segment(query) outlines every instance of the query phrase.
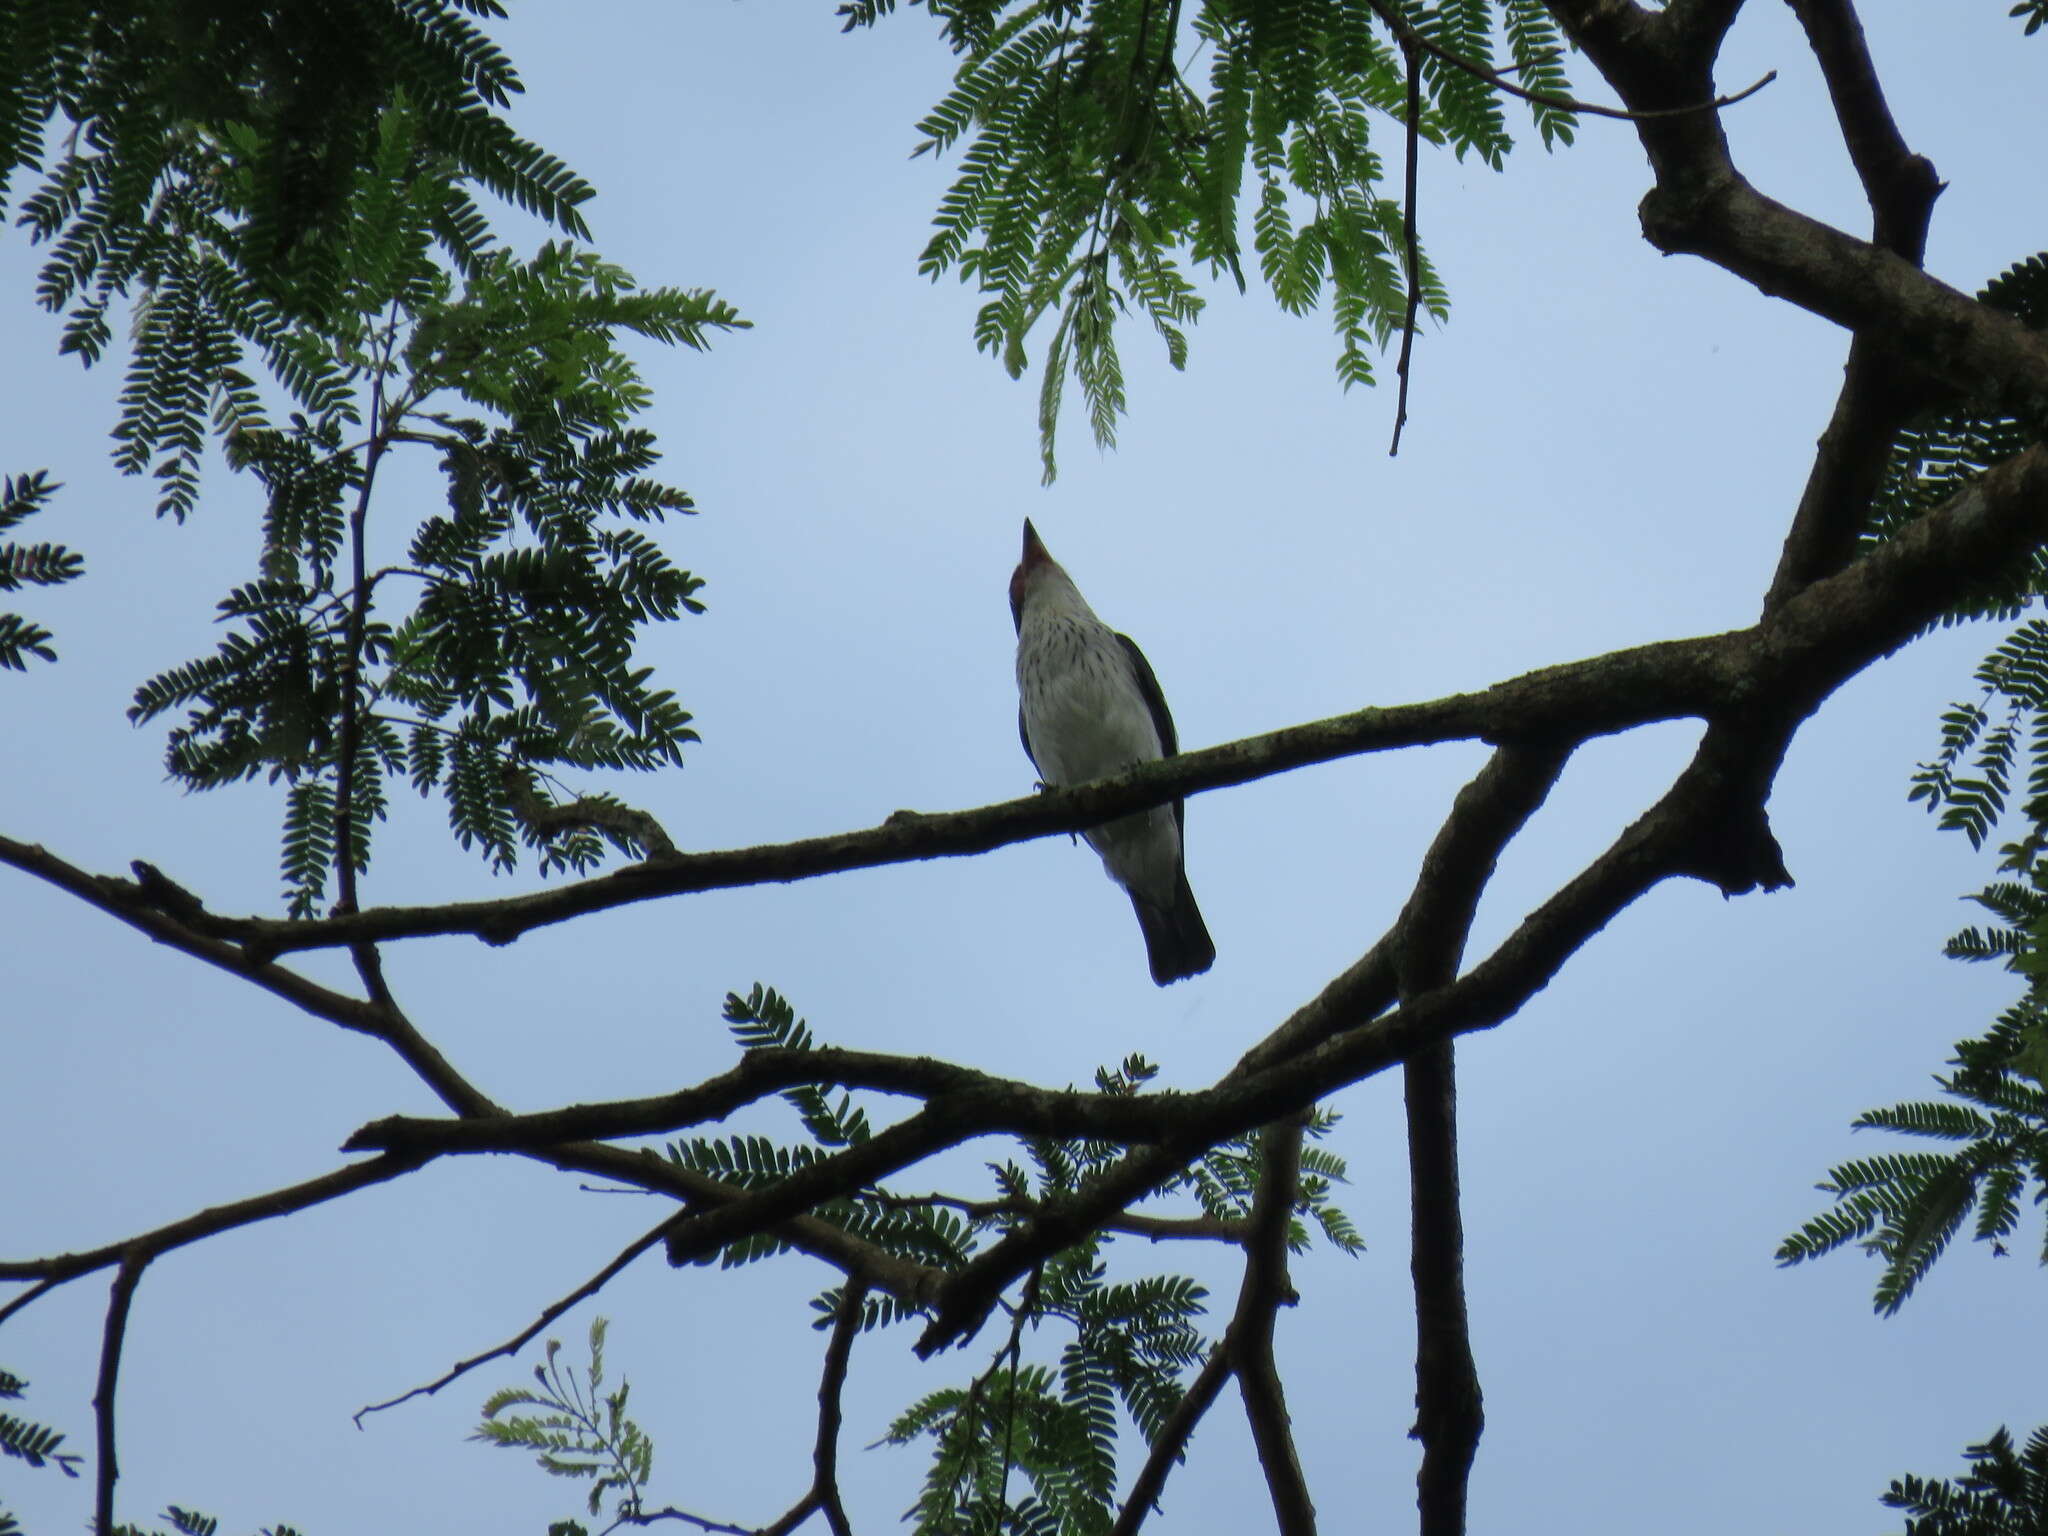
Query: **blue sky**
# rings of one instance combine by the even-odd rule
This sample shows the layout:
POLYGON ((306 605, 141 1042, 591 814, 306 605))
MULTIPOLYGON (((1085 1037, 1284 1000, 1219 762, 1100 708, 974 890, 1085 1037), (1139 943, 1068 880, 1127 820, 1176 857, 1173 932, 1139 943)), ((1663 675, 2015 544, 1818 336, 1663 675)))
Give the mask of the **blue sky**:
MULTIPOLYGON (((596 245, 648 282, 714 287, 756 324, 708 353, 647 356, 667 472, 703 509, 665 534, 710 606, 648 647, 705 737, 682 772, 621 787, 691 849, 776 841, 1017 796, 1032 779, 1016 741, 1006 583, 1027 514, 1103 616, 1145 645, 1191 747, 1359 707, 1429 698, 1616 647, 1751 623, 1834 392, 1847 338, 1700 262, 1656 255, 1634 223, 1647 172, 1627 126, 1589 120, 1569 153, 1522 146, 1504 173, 1426 157, 1423 232, 1452 292, 1452 322, 1421 337, 1403 453, 1387 458, 1393 391, 1339 391, 1326 324, 1217 292, 1182 375, 1130 336, 1132 418, 1107 456, 1070 420, 1058 483, 1038 486, 1034 391, 972 351, 972 294, 914 270, 948 168, 907 154, 951 62, 919 12, 843 37, 826 7, 526 4, 500 34, 530 87, 515 121, 597 183, 596 245)), ((1952 1469, 1965 1442, 2045 1419, 2035 1227, 2004 1261, 1960 1250, 1895 1320, 1870 1315, 1871 1267, 1851 1255, 1781 1273, 1770 1251, 1806 1215, 1857 1111, 1908 1096, 2013 993, 2009 978, 1939 958, 1988 867, 1904 800, 1906 780, 1993 631, 1940 633, 1856 679, 1798 737, 1770 806, 1797 888, 1727 903, 1703 885, 1667 885, 1621 917, 1515 1020, 1460 1046, 1471 1305, 1489 1423, 1473 1485, 1474 1530, 1875 1532, 1900 1525, 1874 1501, 1891 1475, 1952 1469)), ((428 1034, 489 1093, 526 1108, 679 1087, 729 1063, 719 1000, 760 980, 787 993, 822 1038, 1064 1084, 1140 1050, 1176 1085, 1206 1083, 1380 934, 1479 748, 1442 747, 1317 767, 1189 803, 1189 871, 1220 952, 1208 976, 1155 990, 1127 904, 1086 850, 1055 839, 957 860, 647 905, 535 934, 502 951, 454 939, 396 946, 391 978, 428 1034)), ((150 1270, 136 1305, 121 1390, 123 1515, 194 1505, 241 1529, 541 1530, 580 1497, 515 1457, 462 1443, 486 1391, 524 1374, 504 1364, 354 1430, 348 1416, 509 1335, 658 1218, 652 1205, 509 1159, 472 1159, 173 1255, 150 1270)), ((80 1248, 328 1169, 357 1124, 433 1104, 398 1063, 15 875, 0 877, 9 1140, 8 1258, 80 1248)), ((149 489, 105 465, 117 378, 54 359, 55 324, 30 303, 35 254, 16 230, 0 246, 0 342, 15 388, 0 469, 47 468, 68 487, 39 530, 88 554, 89 578, 38 601, 64 660, 0 682, 0 825, 99 871, 147 858, 227 912, 274 908, 276 804, 259 788, 186 798, 162 780, 160 735, 121 716, 136 681, 211 644, 211 606, 252 554, 251 496, 216 468, 187 527, 152 522, 149 489)), ((729 1522, 767 1522, 806 1484, 818 1346, 804 1302, 831 1277, 796 1257, 723 1275, 647 1259, 555 1332, 575 1344, 596 1310, 659 1452, 653 1497, 729 1522)), ((1412 1519, 1412 1344, 1398 1086, 1387 1078, 1338 1102, 1365 1256, 1300 1259, 1279 1345, 1310 1482, 1331 1529, 1412 1519)), ((1886 0, 1864 19, 1903 130, 1945 176, 1928 266, 1966 290, 2040 246, 2041 50, 1991 3, 1933 9, 1886 0)), ((1863 205, 1790 12, 1753 6, 1730 38, 1721 87, 1781 76, 1726 117, 1739 162, 1769 194, 1859 232, 1863 205)), ((1680 724, 1589 745, 1502 868, 1472 940, 1477 955, 1659 794, 1695 736, 1680 724)), ((861 1341, 848 1391, 843 1481, 857 1528, 892 1529, 923 1471, 917 1452, 863 1449, 915 1395, 978 1370, 979 1351, 919 1366, 895 1331, 861 1341)), ((103 1280, 40 1301, 0 1335, 0 1363, 32 1380, 31 1411, 87 1448, 103 1280)), ((1261 1529, 1270 1517, 1234 1395, 1225 1395, 1168 1490, 1162 1531, 1261 1529)), ((448 846, 436 807, 404 804, 383 833, 366 900, 418 901, 519 889, 448 846)), ((84 1527, 90 1488, 3 1466, 0 1497, 38 1535, 84 1527)), ((1227 1262, 1124 1243, 1127 1274, 1191 1265, 1227 1299, 1227 1262)), ((983 1147, 902 1185, 972 1185, 983 1147)), ((378 515, 407 520, 436 493, 423 473, 378 515)))

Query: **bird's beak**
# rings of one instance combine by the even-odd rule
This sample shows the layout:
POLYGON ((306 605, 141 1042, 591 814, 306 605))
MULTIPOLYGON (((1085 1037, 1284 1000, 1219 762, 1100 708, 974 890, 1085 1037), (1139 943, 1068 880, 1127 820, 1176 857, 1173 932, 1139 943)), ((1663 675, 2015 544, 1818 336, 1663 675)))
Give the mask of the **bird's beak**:
POLYGON ((1027 518, 1023 525, 1022 566, 1027 568, 1040 563, 1051 563, 1051 558, 1039 537, 1031 521, 1027 518))

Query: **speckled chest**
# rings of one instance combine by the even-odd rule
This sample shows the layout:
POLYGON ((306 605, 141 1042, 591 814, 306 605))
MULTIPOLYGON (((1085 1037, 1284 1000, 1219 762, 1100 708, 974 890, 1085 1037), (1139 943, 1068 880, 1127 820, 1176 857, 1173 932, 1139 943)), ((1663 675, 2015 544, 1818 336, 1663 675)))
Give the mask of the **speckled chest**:
POLYGON ((1067 614, 1027 614, 1019 636, 1017 672, 1025 730, 1042 779, 1051 784, 1071 784, 1106 775, 1161 756, 1161 742, 1125 651, 1115 634, 1098 620, 1067 614))

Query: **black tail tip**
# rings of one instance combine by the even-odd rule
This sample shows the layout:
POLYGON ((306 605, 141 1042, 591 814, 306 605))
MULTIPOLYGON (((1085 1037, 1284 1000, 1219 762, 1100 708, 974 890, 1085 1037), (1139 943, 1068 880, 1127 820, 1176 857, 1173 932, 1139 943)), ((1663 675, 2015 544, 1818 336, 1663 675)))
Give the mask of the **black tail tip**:
POLYGON ((1161 908, 1133 895, 1133 904, 1145 939, 1151 978, 1160 988, 1207 971, 1214 963, 1217 951, 1183 875, 1177 898, 1170 908, 1161 908))

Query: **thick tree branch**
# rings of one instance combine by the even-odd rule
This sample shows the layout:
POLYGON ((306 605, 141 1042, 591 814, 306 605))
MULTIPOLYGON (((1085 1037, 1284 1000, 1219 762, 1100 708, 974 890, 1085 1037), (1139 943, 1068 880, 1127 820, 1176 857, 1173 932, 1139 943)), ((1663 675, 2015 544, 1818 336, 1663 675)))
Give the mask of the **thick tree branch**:
POLYGON ((1897 354, 1878 334, 1864 331, 1852 340, 1843 386, 1831 418, 1818 443, 1815 459, 1763 608, 1767 615, 1810 585, 1844 568, 1855 556, 1895 438, 1918 403, 1896 363, 1897 354))
POLYGON ((134 1251, 122 1256, 110 1290, 93 1404, 95 1419, 97 1462, 95 1470, 95 1532, 109 1533, 117 1530, 114 1511, 114 1492, 119 1473, 116 1439, 116 1393, 125 1332, 135 1290, 153 1255, 134 1251))
MULTIPOLYGON (((1468 1477, 1483 1427, 1482 1398, 1470 1341, 1463 1277, 1463 1237, 1458 1167, 1454 1046, 1446 1039, 1409 1056, 1403 1067, 1411 1184, 1412 1242, 1411 1262, 1417 1319, 1417 1418, 1414 1433, 1425 1449, 1417 1489, 1423 1536, 1463 1536, 1468 1477)), ((1400 991, 1404 1001, 1449 984, 1457 973, 1476 908, 1502 851, 1546 798, 1570 755, 1569 746, 1503 746, 1461 793, 1426 857, 1396 930, 1400 991)))
POLYGON ((1411 1182, 1411 1272, 1416 1305, 1416 1421, 1410 1435, 1423 1444, 1417 1499, 1422 1536, 1464 1536, 1468 1480, 1484 1425, 1483 1400, 1471 1344, 1464 1286, 1462 1221, 1457 1152, 1455 1048, 1447 1041, 1424 1048, 1403 1065, 1411 1182))
MULTIPOLYGON (((1967 297, 1919 270, 1916 259, 1846 234, 1761 195, 1736 169, 1714 113, 1640 120, 1636 127, 1657 181, 1640 208, 1644 235, 1662 252, 1700 255, 1759 288, 1854 331, 1877 331, 1913 358, 1925 382, 1958 401, 2032 417, 2048 411, 2048 337, 1967 297)), ((1658 14, 1612 0, 1552 0, 1551 12, 1630 108, 1642 111, 1679 105, 1709 93, 1720 28, 1689 26, 1678 10, 1658 14)), ((1910 250, 1911 198, 1925 193, 1932 174, 1905 168, 1873 78, 1861 82, 1856 61, 1862 47, 1834 10, 1816 8, 1816 48, 1845 122, 1855 122, 1851 150, 1861 173, 1876 180, 1881 236, 1910 250)))
POLYGON ((1281 1536, 1315 1536, 1315 1512, 1293 1439, 1283 1386, 1274 1356, 1274 1332, 1278 1309, 1298 1302, 1287 1272, 1287 1235, 1298 1186, 1304 1122, 1297 1116, 1265 1130, 1260 1177, 1252 1211, 1253 1232, 1246 1242, 1247 1266, 1237 1311, 1225 1337, 1281 1536))
MULTIPOLYGON (((1458 740, 1554 735, 1584 738, 1661 720, 1704 715, 1725 704, 1741 683, 1742 633, 1646 645, 1531 672, 1481 691, 1412 705, 1365 709, 1153 762, 1113 778, 966 811, 936 814, 898 813, 874 828, 781 844, 648 860, 599 877, 510 898, 424 907, 386 907, 304 921, 202 915, 193 935, 226 942, 239 963, 297 951, 398 938, 464 933, 502 944, 534 929, 593 912, 668 896, 795 880, 896 863, 982 853, 1007 844, 1085 829, 1130 811, 1344 757, 1458 740)), ((122 917, 147 906, 131 883, 73 872, 92 886, 97 904, 122 917)), ((46 877, 45 867, 20 855, 29 845, 0 841, 0 861, 46 877)))
MULTIPOLYGON (((1767 613, 1812 582, 1834 573, 1853 559, 1898 431, 1924 401, 1926 391, 1913 382, 1902 355, 1884 332, 1867 328, 1854 336, 1836 409, 1825 431, 1765 603, 1767 613)), ((1790 0, 1824 73, 1843 137, 1872 209, 1874 243, 1917 267, 1922 264, 1931 212, 1942 186, 1931 162, 1909 150, 1884 98, 1851 0, 1790 0)))
POLYGON ((1873 241, 1917 266, 1922 262, 1931 210, 1943 186, 1930 160, 1911 151, 1896 124, 1879 81, 1852 0, 1789 0, 1823 72, 1845 144, 1873 212, 1873 241))
POLYGON ((332 990, 220 936, 223 920, 206 910, 198 900, 145 863, 135 862, 136 881, 89 873, 48 852, 45 848, 0 835, 0 864, 10 865, 69 893, 155 940, 250 982, 313 1015, 358 1033, 377 1034, 383 1021, 372 1003, 332 990))

